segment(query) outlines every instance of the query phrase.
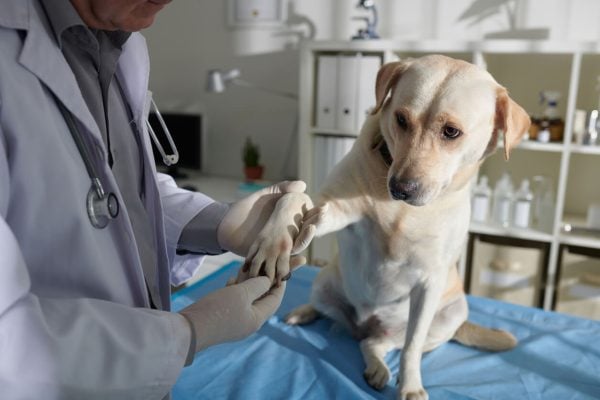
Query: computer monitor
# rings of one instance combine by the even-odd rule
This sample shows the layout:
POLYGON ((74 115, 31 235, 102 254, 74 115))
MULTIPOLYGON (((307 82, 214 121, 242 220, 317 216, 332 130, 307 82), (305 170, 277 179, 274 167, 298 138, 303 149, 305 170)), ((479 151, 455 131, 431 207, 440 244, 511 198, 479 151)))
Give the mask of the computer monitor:
MULTIPOLYGON (((201 171, 203 166, 203 120, 202 115, 187 113, 161 112, 162 117, 170 132, 179 153, 179 161, 175 166, 166 167, 162 161, 162 157, 153 142, 153 150, 156 164, 159 169, 164 171, 175 178, 185 178, 186 174, 181 169, 187 169, 201 171)), ((170 146, 161 126, 155 113, 150 113, 148 119, 160 142, 167 155, 171 153, 170 146)))

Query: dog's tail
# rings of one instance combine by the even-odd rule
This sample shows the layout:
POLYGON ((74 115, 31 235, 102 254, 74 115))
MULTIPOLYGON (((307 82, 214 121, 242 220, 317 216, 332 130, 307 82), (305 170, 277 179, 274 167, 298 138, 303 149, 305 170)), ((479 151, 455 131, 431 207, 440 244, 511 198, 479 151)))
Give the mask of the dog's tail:
POLYGON ((488 328, 466 321, 457 330, 453 338, 456 341, 464 345, 491 351, 502 351, 514 348, 517 344, 517 339, 510 333, 506 331, 488 328))

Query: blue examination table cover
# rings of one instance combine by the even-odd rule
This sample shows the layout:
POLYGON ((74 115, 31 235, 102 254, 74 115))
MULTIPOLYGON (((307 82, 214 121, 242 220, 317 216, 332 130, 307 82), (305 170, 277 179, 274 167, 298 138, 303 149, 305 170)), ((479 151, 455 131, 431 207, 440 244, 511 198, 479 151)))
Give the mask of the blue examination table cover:
MULTIPOLYGON (((312 282, 318 271, 317 267, 303 266, 290 279, 283 302, 277 313, 256 333, 241 341, 215 346, 197 354, 193 364, 184 369, 172 392, 174 400, 209 399, 319 399, 395 399, 396 391, 395 382, 399 369, 399 351, 391 352, 385 357, 393 375, 383 391, 372 390, 362 377, 364 366, 358 343, 345 331, 323 318, 305 326, 288 326, 281 319, 296 306, 307 303, 312 282)), ((495 353, 481 351, 450 342, 423 356, 422 367, 423 383, 431 399, 554 399, 558 400, 600 399, 600 322, 583 319, 478 297, 469 296, 470 320, 485 326, 510 330, 519 340, 519 345, 511 351, 495 353)), ((224 286, 227 279, 235 274, 240 264, 235 262, 173 295, 173 309, 178 310, 210 292, 224 286)))

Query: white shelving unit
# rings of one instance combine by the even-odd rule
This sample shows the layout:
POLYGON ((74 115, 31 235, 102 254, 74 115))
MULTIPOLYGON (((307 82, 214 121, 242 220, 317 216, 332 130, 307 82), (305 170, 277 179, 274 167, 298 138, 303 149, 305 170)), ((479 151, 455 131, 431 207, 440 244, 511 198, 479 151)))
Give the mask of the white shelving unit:
MULTIPOLYGON (((595 42, 574 42, 502 40, 480 41, 379 41, 320 41, 304 43, 301 50, 300 64, 299 113, 299 177, 308 182, 309 192, 317 190, 311 183, 313 175, 313 143, 316 135, 358 135, 358 133, 316 127, 315 111, 317 76, 317 60, 320 55, 345 54, 377 55, 385 63, 408 57, 417 57, 428 54, 442 54, 468 61, 488 69, 498 82, 508 88, 512 97, 531 114, 539 115, 542 109, 537 102, 539 91, 549 89, 558 90, 565 94, 559 108, 565 121, 564 138, 562 142, 544 143, 525 141, 511 154, 510 166, 513 158, 517 159, 518 179, 542 174, 551 176, 556 191, 554 220, 551 231, 545 232, 539 230, 506 228, 485 224, 471 224, 470 233, 538 242, 549 249, 542 284, 542 306, 546 309, 552 308, 561 250, 564 245, 577 246, 600 250, 600 237, 576 235, 563 232, 562 225, 573 213, 578 221, 586 218, 581 204, 600 202, 600 146, 582 146, 572 144, 574 114, 576 109, 592 110, 598 107, 598 95, 595 90, 596 76, 600 74, 600 44, 595 42), (584 184, 587 198, 582 200, 572 193, 584 184), (574 159, 585 157, 579 164, 591 165, 591 168, 574 167, 574 159)), ((505 167, 497 154, 495 160, 486 160, 481 171, 490 175, 499 175, 505 167)), ((463 260, 461 271, 464 277, 466 267, 463 260)))

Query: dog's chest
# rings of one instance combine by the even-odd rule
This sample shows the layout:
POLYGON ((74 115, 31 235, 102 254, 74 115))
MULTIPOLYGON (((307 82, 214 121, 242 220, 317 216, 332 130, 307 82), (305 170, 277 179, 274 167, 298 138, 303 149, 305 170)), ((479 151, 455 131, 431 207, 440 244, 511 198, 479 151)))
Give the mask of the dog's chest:
POLYGON ((423 257, 423 247, 417 244, 420 240, 408 234, 395 234, 393 229, 383 228, 370 218, 365 218, 337 233, 340 251, 340 266, 346 292, 350 299, 355 305, 364 304, 379 305, 396 303, 406 298, 416 283, 422 278, 425 268, 423 257))

